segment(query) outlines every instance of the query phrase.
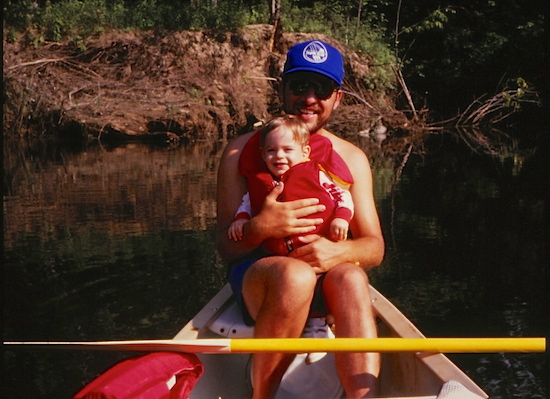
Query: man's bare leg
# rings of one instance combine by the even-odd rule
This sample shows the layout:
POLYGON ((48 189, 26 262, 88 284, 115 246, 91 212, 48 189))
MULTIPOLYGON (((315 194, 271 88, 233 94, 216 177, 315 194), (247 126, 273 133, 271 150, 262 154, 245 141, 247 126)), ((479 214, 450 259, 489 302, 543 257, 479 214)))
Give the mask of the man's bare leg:
MULTIPOLYGON (((315 274, 309 265, 301 261, 286 257, 268 257, 260 260, 253 265, 246 274, 243 283, 243 298, 251 316, 256 320, 255 327, 255 337, 262 338, 282 338, 299 337, 305 325, 313 295, 316 279, 315 274)), ((283 354, 253 354, 253 399, 266 399, 273 398, 283 376, 295 355, 283 354)))
MULTIPOLYGON (((327 272, 323 284, 323 290, 328 310, 334 317, 337 337, 354 337, 373 338, 377 337, 376 325, 370 295, 368 289, 368 279, 366 273, 360 268, 352 264, 344 264, 336 267, 327 272)), ((348 398, 365 398, 377 396, 377 385, 380 366, 380 355, 376 353, 337 353, 335 357, 336 369, 348 398)))

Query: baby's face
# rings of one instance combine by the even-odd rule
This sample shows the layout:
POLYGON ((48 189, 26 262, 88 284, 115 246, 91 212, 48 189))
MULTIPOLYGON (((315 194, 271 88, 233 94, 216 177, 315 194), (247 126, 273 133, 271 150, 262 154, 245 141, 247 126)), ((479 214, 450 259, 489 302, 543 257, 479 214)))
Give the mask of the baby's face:
POLYGON ((267 167, 274 176, 279 177, 287 171, 291 167, 303 161, 309 156, 309 146, 303 146, 294 140, 292 132, 283 125, 267 134, 265 145, 261 152, 267 167))

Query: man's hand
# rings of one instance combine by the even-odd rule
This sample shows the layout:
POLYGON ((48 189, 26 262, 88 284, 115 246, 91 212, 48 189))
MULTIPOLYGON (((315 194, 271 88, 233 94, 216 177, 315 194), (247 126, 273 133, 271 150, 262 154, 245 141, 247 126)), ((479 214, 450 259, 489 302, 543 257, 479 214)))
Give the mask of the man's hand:
POLYGON ((254 234, 265 239, 270 237, 277 238, 309 233, 315 230, 316 226, 323 223, 323 218, 307 218, 305 217, 325 210, 325 206, 319 203, 317 198, 304 199, 285 202, 279 202, 277 199, 284 189, 284 184, 281 182, 269 193, 265 200, 260 213, 253 218, 245 227, 245 231, 249 234, 254 234))
POLYGON ((317 274, 324 273, 342 262, 345 257, 346 248, 345 241, 336 243, 321 236, 314 234, 312 235, 303 236, 298 238, 304 245, 296 249, 289 254, 289 256, 306 262, 312 267, 317 274))

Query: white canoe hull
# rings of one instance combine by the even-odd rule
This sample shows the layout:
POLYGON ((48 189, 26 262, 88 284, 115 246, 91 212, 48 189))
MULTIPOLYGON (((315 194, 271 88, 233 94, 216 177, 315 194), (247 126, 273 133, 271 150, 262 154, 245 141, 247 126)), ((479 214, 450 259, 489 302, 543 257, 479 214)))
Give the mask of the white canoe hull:
MULTIPOLYGON (((382 357, 382 367, 380 377, 380 398, 392 398, 443 399, 440 393, 444 384, 449 381, 453 381, 467 390, 465 399, 476 399, 489 397, 473 381, 443 354, 419 353, 384 353, 382 357)), ((191 395, 191 399, 245 399, 250 397, 251 388, 249 374, 250 354, 227 354, 219 355, 211 354, 199 356, 205 367, 205 372, 195 387, 191 395)), ((173 339, 219 338, 224 337, 235 338, 252 337, 253 329, 244 325, 233 301, 230 287, 226 285, 173 339)), ((306 398, 308 394, 315 399, 341 398, 342 390, 335 374, 332 354, 328 354, 319 361, 310 365, 305 365, 304 361, 305 355, 298 355, 292 366, 295 370, 286 374, 277 395, 277 399, 306 398), (304 372, 312 374, 304 378, 304 372)), ((386 337, 421 338, 425 336, 392 304, 374 288, 370 287, 373 306, 379 320, 379 336, 386 337)))

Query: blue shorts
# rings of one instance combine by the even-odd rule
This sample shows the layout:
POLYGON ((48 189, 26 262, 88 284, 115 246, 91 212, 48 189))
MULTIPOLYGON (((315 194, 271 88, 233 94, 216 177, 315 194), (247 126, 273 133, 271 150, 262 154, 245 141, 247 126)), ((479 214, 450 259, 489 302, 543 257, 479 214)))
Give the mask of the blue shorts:
MULTIPOLYGON (((254 253, 247 258, 237 261, 230 265, 227 273, 227 277, 231 286, 235 299, 242 313, 243 319, 246 325, 253 326, 255 322, 247 311, 242 294, 242 289, 244 277, 249 268, 257 261, 262 258, 268 256, 264 253, 254 253)), ((318 275, 318 276, 313 299, 310 308, 310 317, 321 317, 327 314, 325 301, 322 292, 322 285, 325 275, 325 274, 318 275)))

